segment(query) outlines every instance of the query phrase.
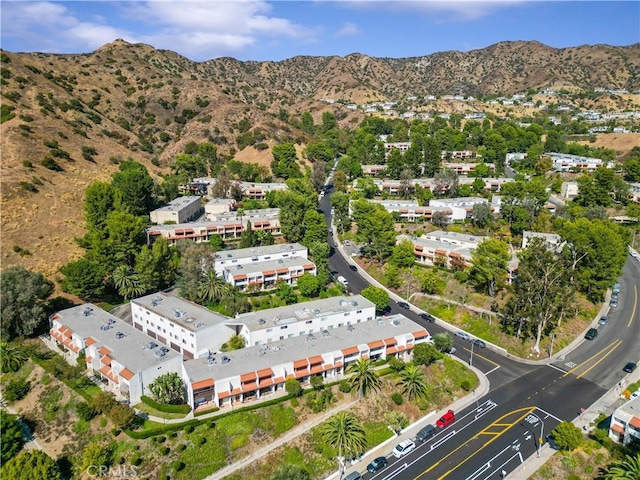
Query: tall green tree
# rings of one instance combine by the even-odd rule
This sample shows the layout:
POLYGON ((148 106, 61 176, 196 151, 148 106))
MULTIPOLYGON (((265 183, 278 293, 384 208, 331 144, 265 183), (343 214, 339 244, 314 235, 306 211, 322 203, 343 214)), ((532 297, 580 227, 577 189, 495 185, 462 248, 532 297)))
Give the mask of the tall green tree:
POLYGON ((271 168, 274 176, 280 177, 285 179, 302 177, 302 173, 297 163, 297 154, 293 142, 283 143, 285 144, 273 145, 272 150, 273 160, 271 164, 271 168))
POLYGON ((206 273, 210 270, 215 261, 215 253, 207 244, 195 244, 188 245, 182 254, 178 275, 178 285, 181 296, 189 300, 196 301, 199 297, 200 286, 205 280, 206 273))
POLYGON ((1 454, 0 459, 3 466, 22 449, 24 442, 22 436, 22 429, 17 416, 7 413, 4 409, 0 409, 0 444, 1 454))
POLYGON ((471 281, 479 288, 483 288, 489 296, 494 297, 497 291, 506 281, 508 271, 507 266, 510 259, 509 248, 505 242, 495 239, 488 238, 482 241, 472 253, 472 267, 469 273, 471 281))
POLYGON ((149 388, 154 397, 159 403, 168 404, 180 404, 184 403, 185 393, 185 386, 181 376, 174 372, 170 372, 157 377, 153 382, 149 384, 149 388))
POLYGON ((106 220, 109 213, 114 210, 115 206, 114 201, 114 190, 110 183, 97 182, 90 184, 85 191, 84 208, 84 217, 89 231, 103 238, 103 233, 106 228, 106 220))
POLYGON ((414 247, 412 242, 408 239, 405 238, 394 246, 390 261, 390 263, 400 268, 407 268, 412 267, 415 263, 414 247))
POLYGON ((360 243, 364 244, 364 250, 372 258, 376 258, 382 260, 389 256, 395 244, 396 233, 395 233, 393 217, 382 205, 376 204, 361 199, 352 203, 353 214, 353 218, 357 226, 356 238, 360 243))
POLYGON ((78 260, 67 264, 60 268, 60 272, 66 276, 61 283, 62 290, 77 296, 87 301, 100 299, 104 293, 106 271, 105 266, 96 261, 92 261, 84 258, 78 260))
POLYGON ((321 434, 326 444, 330 445, 336 450, 341 469, 345 466, 343 463, 345 458, 356 458, 363 452, 367 446, 367 441, 365 431, 359 421, 352 413, 343 411, 336 414, 323 423, 320 428, 321 434))
POLYGON ((166 239, 159 237, 154 242, 150 249, 147 245, 144 245, 136 257, 135 264, 135 270, 139 277, 142 284, 147 286, 149 291, 157 291, 166 289, 170 286, 174 285, 180 263, 180 258, 177 251, 169 245, 166 239))
POLYGON ((115 201, 116 207, 126 211, 135 216, 147 215, 153 208, 155 203, 154 196, 154 182, 145 167, 140 163, 133 161, 125 161, 120 164, 119 169, 120 171, 113 174, 111 185, 116 190, 115 201))
POLYGON ((414 346, 413 353, 413 360, 414 364, 419 365, 425 365, 427 366, 442 358, 442 355, 434 345, 427 343, 420 343, 414 346))
POLYGON ((542 336, 554 328, 571 306, 574 293, 574 288, 570 281, 571 276, 570 267, 564 262, 558 259, 554 253, 548 249, 545 241, 539 238, 534 238, 527 247, 519 253, 518 277, 513 287, 513 295, 505 308, 505 318, 510 319, 513 326, 519 329, 525 324, 530 325, 536 340, 533 351, 540 354, 539 346, 542 336))
POLYGON ((280 208, 279 219, 282 233, 289 242, 300 242, 303 240, 305 231, 304 226, 304 219, 307 211, 316 208, 316 197, 313 193, 311 197, 295 191, 287 190, 289 191, 280 191, 276 192, 275 201, 276 206, 280 208))
POLYGON ((251 221, 247 221, 247 225, 244 231, 242 232, 239 245, 239 248, 246 248, 255 247, 259 245, 259 241, 255 230, 254 232, 251 221))
POLYGON ((398 373, 400 380, 397 384, 402 387, 403 394, 407 395, 408 400, 410 401, 416 398, 425 396, 427 389, 427 383, 425 373, 417 366, 411 363, 398 373))
POLYGON ((317 211, 312 209, 306 211, 304 218, 304 232, 303 245, 308 246, 315 242, 326 242, 328 230, 324 215, 317 211))
POLYGON ((352 387, 356 389, 361 397, 365 397, 368 393, 373 391, 376 392, 380 390, 381 386, 381 380, 373 368, 373 364, 369 359, 359 358, 356 362, 352 363, 347 369, 347 373, 351 374, 350 382, 352 387))
POLYGON ((371 285, 366 287, 361 291, 361 295, 375 304, 377 311, 381 311, 385 310, 388 306, 389 298, 389 294, 385 289, 371 285))
POLYGON ((320 290, 320 286, 317 277, 309 273, 304 273, 297 281, 297 286, 301 294, 306 297, 316 297, 320 290))
POLYGON ((224 296, 230 293, 230 286, 222 277, 218 276, 213 268, 210 268, 200 281, 198 288, 198 299, 201 301, 211 303, 221 300, 224 296))
POLYGON ((0 471, 0 477, 15 480, 61 480, 62 476, 55 461, 41 450, 27 450, 4 463, 0 471))
POLYGON ((345 193, 337 192, 331 195, 331 205, 334 211, 333 221, 339 233, 343 233, 351 229, 351 222, 349 212, 349 195, 345 193))
POLYGON ((112 281, 114 286, 120 295, 124 297, 125 300, 140 296, 146 292, 148 288, 142 281, 137 273, 130 266, 123 264, 115 268, 112 273, 112 281))
POLYGON ((0 337, 3 341, 9 341, 17 337, 32 335, 38 328, 46 323, 46 308, 45 301, 53 291, 53 284, 44 278, 42 274, 29 271, 22 267, 13 266, 0 271, 0 310, 1 314, 0 337))
POLYGON ((574 450, 584 443, 584 439, 582 431, 575 425, 571 422, 567 421, 563 421, 554 428, 552 432, 555 438, 555 441, 559 448, 564 451, 572 451, 574 450))

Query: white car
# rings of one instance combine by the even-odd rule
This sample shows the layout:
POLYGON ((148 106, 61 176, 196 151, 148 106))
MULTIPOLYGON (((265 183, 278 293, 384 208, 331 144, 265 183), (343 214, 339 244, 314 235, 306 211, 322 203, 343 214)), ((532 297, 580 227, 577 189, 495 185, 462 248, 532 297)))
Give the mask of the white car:
POLYGON ((471 341, 471 337, 465 332, 461 331, 457 331, 456 333, 455 331, 455 336, 467 341, 471 341))
POLYGON ((412 440, 408 439, 399 443, 394 449, 392 453, 397 458, 401 458, 407 454, 415 448, 415 444, 412 440))

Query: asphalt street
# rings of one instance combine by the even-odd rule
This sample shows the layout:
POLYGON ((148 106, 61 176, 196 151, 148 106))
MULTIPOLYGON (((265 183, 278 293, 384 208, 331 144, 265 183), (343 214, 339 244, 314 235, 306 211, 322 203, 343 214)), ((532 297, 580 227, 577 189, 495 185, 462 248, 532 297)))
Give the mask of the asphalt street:
MULTIPOLYGON (((364 473, 365 479, 430 479, 479 480, 498 479, 518 469, 527 458, 538 454, 542 439, 562 420, 571 421, 613 387, 626 381, 622 367, 629 361, 639 362, 640 356, 640 317, 638 306, 640 279, 640 262, 629 255, 621 282, 618 307, 608 312, 608 324, 600 326, 595 318, 592 325, 598 328, 598 336, 592 341, 581 339, 564 352, 555 355, 548 361, 533 362, 510 358, 498 349, 473 347, 469 342, 454 336, 455 355, 482 371, 490 381, 490 391, 474 405, 456 413, 456 421, 423 444, 416 441, 416 449, 399 459, 390 455, 394 445, 390 445, 387 452, 380 452, 389 459, 389 465, 375 474, 364 473)), ((333 247, 328 264, 333 272, 344 276, 349 281, 349 291, 355 294, 371 284, 363 272, 352 270, 348 261, 333 247)), ((419 317, 415 306, 410 310, 402 309, 391 299, 390 304, 391 313, 400 313, 426 328, 432 335, 441 331, 456 332, 455 328, 440 321, 429 323, 419 317)), ((330 196, 326 195, 319 204, 330 226, 330 196)), ((347 255, 357 251, 357 246, 344 248, 347 255)), ((335 246, 337 239, 329 235, 329 246, 335 246)))

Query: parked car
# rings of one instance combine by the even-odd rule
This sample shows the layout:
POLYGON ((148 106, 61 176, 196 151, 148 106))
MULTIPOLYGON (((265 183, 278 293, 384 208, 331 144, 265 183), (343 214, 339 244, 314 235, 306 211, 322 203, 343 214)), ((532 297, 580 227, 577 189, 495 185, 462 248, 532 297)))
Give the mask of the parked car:
POLYGON ((436 425, 440 428, 444 428, 448 426, 454 422, 455 420, 455 415, 453 410, 448 410, 436 423, 436 425))
POLYGON ((423 442, 432 437, 437 431, 436 427, 430 424, 424 427, 417 433, 416 438, 418 441, 423 442))
POLYGON ((434 316, 428 313, 421 313, 420 312, 419 317, 431 323, 435 323, 436 320, 434 316))
POLYGON ((623 367, 623 371, 627 373, 631 373, 637 368, 637 364, 633 362, 629 362, 623 367))
POLYGON ((603 316, 599 319, 598 324, 602 326, 606 325, 608 321, 608 317, 606 316, 607 315, 603 316))
POLYGON ((555 440, 555 436, 553 434, 549 434, 546 436, 546 440, 550 447, 555 450, 560 450, 560 449, 555 440))
POLYGON ((344 480, 362 480, 362 477, 360 473, 358 472, 353 472, 344 477, 344 480))
POLYGON ((407 310, 410 309, 410 305, 407 302, 401 301, 397 303, 400 308, 407 309, 407 310))
POLYGON ((371 461, 367 467, 367 471, 371 473, 374 473, 388 465, 388 461, 386 457, 382 456, 375 458, 372 462, 371 461))
POLYGON ((412 440, 408 439, 401 442, 395 447, 393 451, 393 455, 397 458, 401 458, 407 454, 415 448, 415 444, 412 440))
POLYGON ((461 331, 457 331, 456 333, 455 331, 455 336, 456 336, 464 340, 469 341, 471 340, 471 337, 465 332, 461 331))
POLYGON ((610 303, 611 304, 609 304, 611 308, 617 308, 618 304, 618 300, 616 296, 615 298, 611 298, 610 303))
POLYGON ((354 265, 350 265, 349 267, 352 271, 357 272, 357 267, 354 265))
POLYGON ((614 294, 618 294, 621 290, 621 284, 619 283, 615 283, 613 287, 612 291, 614 294))
POLYGON ((590 328, 585 335, 585 339, 589 340, 593 340, 597 337, 598 333, 597 329, 593 328, 590 328))
POLYGON ((349 246, 351 246, 351 242, 349 240, 345 240, 344 243, 344 245, 348 247, 349 246))
POLYGON ((472 343, 476 346, 480 348, 484 348, 486 347, 486 343, 483 340, 479 339, 474 339, 472 343))

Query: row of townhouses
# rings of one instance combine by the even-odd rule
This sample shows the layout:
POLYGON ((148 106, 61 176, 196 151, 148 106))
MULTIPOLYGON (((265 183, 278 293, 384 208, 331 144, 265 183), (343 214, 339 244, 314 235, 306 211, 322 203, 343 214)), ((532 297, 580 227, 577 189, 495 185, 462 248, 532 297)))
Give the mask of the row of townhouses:
MULTIPOLYGON (((406 183, 412 187, 418 186, 436 193, 444 188, 435 178, 421 178, 411 179, 407 181, 392 179, 375 179, 374 177, 373 182, 378 188, 380 192, 384 192, 395 195, 404 190, 406 183)), ((482 178, 484 185, 484 190, 494 192, 499 192, 505 183, 513 182, 514 178, 504 177, 497 178, 482 178)), ((477 179, 474 177, 459 177, 458 181, 458 185, 466 185, 473 186, 477 179)), ((353 183, 353 188, 358 188, 358 183, 356 179, 353 183)))
POLYGON ((446 216, 449 223, 457 221, 461 221, 472 217, 473 206, 480 204, 487 204, 494 215, 499 213, 501 205, 499 196, 494 195, 491 202, 484 198, 478 197, 466 197, 435 199, 430 200, 428 206, 420 206, 417 200, 403 200, 399 199, 385 200, 368 200, 372 203, 382 205, 389 213, 397 213, 400 218, 404 221, 412 222, 419 221, 431 221, 437 212, 441 212, 446 216))
POLYGON ((401 315, 375 317, 375 305, 360 295, 335 297, 238 315, 234 318, 225 317, 179 297, 158 292, 132 301, 132 325, 90 303, 61 311, 50 317, 50 336, 71 362, 85 363, 89 373, 101 379, 105 387, 136 405, 142 396, 150 394, 149 386, 158 376, 171 372, 178 373, 185 383, 188 402, 193 408, 203 405, 225 407, 251 399, 264 397, 283 389, 286 379, 295 378, 306 384, 314 374, 331 380, 345 373, 347 366, 361 358, 377 359, 391 357, 409 358, 415 345, 429 340, 428 331, 401 315), (245 339, 245 348, 228 352, 220 351, 221 345, 238 333, 245 339))
MULTIPOLYGON (((285 183, 234 182, 240 189, 244 198, 260 200, 265 200, 268 192, 285 190, 289 187, 285 183)), ((213 192, 212 190, 216 183, 216 179, 211 177, 200 177, 192 180, 189 184, 180 186, 181 190, 191 192, 200 195, 207 195, 213 198, 213 192)))
MULTIPOLYGON (((458 175, 467 176, 473 174, 480 163, 458 162, 443 162, 442 167, 455 171, 458 175)), ((361 166, 362 170, 364 176, 374 177, 383 175, 387 169, 387 165, 383 164, 366 164, 361 166)), ((495 164, 491 163, 483 163, 491 172, 495 171, 495 164)), ((421 163, 420 167, 422 172, 424 172, 425 165, 421 163)))
POLYGON ((627 446, 633 442, 640 443, 640 397, 636 397, 629 400, 617 408, 612 415, 609 430, 609 437, 614 440, 627 446))

